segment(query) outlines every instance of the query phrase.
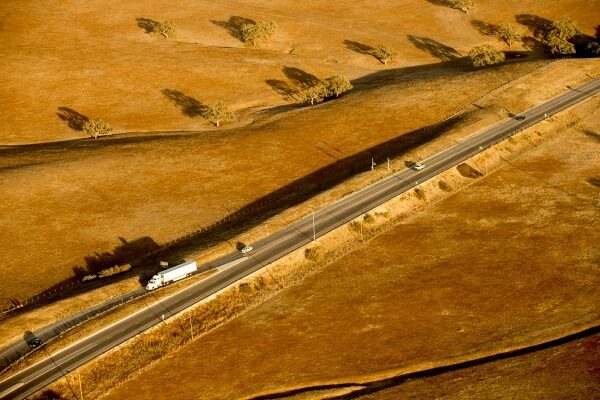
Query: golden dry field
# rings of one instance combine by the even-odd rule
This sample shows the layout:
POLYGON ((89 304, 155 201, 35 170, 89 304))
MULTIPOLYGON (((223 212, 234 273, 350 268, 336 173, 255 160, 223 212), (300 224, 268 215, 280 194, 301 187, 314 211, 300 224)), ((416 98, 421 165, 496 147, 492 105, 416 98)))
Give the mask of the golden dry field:
MULTIPOLYGON (((584 33, 594 35, 596 2, 565 1, 550 5, 537 2, 481 1, 468 15, 424 0, 413 0, 391 7, 388 2, 324 2, 198 1, 191 8, 188 2, 66 1, 43 8, 39 1, 7 0, 0 7, 0 40, 3 57, 0 73, 4 78, 0 93, 0 215, 0 263, 15 279, 0 285, 0 308, 11 304, 10 298, 22 301, 72 279, 75 271, 109 266, 116 259, 130 262, 160 245, 207 226, 270 195, 284 205, 291 191, 304 199, 362 169, 356 162, 343 172, 330 167, 325 174, 310 174, 459 111, 487 92, 543 65, 535 59, 475 72, 462 58, 473 45, 487 42, 502 46, 496 39, 483 35, 477 20, 497 24, 512 21, 528 34, 535 16, 550 19, 566 14, 578 21, 584 33), (315 79, 341 73, 354 81, 355 90, 343 98, 314 107, 296 107, 286 92, 315 79), (251 48, 236 38, 242 18, 275 20, 279 27, 273 39, 251 48), (216 129, 198 117, 198 109, 213 100, 223 100, 237 113, 238 122, 216 129), (76 129, 84 118, 102 117, 116 129, 113 136, 92 141, 76 129), (385 67, 361 48, 385 42, 399 52, 399 63, 385 67), (146 33, 143 24, 169 19, 179 25, 178 35, 168 39, 146 33)), ((566 71, 553 64, 551 73, 574 85, 596 70, 597 65, 582 61, 581 69, 566 71)), ((546 80, 528 97, 521 96, 515 108, 527 106, 562 87, 546 80)))
MULTIPOLYGON (((336 261, 246 313, 176 351, 108 393, 106 399, 151 399, 166 395, 181 399, 226 399, 276 395, 292 389, 306 390, 305 396, 295 398, 321 398, 320 386, 340 385, 336 390, 359 388, 361 383, 376 381, 396 374, 542 342, 599 322, 600 274, 600 193, 598 97, 561 114, 563 121, 579 121, 558 131, 553 118, 532 129, 542 135, 552 135, 541 145, 450 197, 407 217, 397 227, 369 241, 365 246, 336 261)), ((584 398, 599 391, 596 336, 523 356, 411 382, 373 394, 374 398, 418 398, 425 397, 476 398, 501 397, 584 398), (499 383, 506 386, 499 392, 493 390, 499 383), (559 379, 552 381, 553 374, 561 374, 559 379)), ((499 147, 516 145, 514 138, 499 147)))
POLYGON ((570 343, 511 359, 494 362, 490 364, 428 378, 412 380, 401 385, 362 396, 363 400, 386 400, 408 398, 463 399, 501 398, 510 399, 597 399, 600 377, 600 334, 570 343))

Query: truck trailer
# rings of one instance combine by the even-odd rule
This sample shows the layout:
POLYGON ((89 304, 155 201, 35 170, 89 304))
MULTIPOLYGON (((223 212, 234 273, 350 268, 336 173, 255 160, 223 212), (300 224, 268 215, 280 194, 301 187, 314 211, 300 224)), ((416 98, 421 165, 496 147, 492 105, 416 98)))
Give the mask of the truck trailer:
POLYGON ((146 289, 150 291, 166 285, 170 283, 184 278, 188 276, 197 271, 197 265, 195 261, 189 261, 170 268, 160 272, 153 276, 150 280, 146 286, 146 289))

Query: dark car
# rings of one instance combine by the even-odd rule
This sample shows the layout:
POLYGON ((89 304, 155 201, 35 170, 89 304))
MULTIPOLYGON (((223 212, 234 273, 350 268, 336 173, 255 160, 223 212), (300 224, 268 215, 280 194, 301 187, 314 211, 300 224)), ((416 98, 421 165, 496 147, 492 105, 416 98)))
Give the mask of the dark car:
POLYGON ((38 338, 32 338, 28 340, 27 339, 27 343, 31 349, 33 349, 39 347, 42 343, 42 341, 38 338))

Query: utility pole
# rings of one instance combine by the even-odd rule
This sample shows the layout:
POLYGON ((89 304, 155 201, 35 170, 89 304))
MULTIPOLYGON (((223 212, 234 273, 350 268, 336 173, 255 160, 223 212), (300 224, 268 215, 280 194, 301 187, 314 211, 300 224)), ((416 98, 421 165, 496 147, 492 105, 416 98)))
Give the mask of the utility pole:
POLYGON ((82 400, 84 399, 83 395, 82 386, 81 375, 79 371, 78 373, 79 383, 80 395, 80 399, 82 400))
POLYGON ((371 163, 371 170, 374 170, 375 165, 376 167, 376 162, 375 164, 373 157, 371 163))
POLYGON ((390 160, 388 156, 387 161, 387 171, 389 174, 390 170, 390 160))
POLYGON ((191 339, 193 339, 194 338, 193 329, 191 314, 191 313, 190 311, 189 316, 190 329, 191 339))
POLYGON ((312 218, 313 236, 313 243, 317 242, 316 241, 316 237, 315 222, 315 213, 313 210, 312 218))

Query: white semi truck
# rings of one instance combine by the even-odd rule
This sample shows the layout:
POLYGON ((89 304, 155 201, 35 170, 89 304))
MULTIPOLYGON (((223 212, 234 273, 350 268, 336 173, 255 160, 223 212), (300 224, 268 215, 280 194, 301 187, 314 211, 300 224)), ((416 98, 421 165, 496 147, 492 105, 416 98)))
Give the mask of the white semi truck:
POLYGON ((150 291, 186 277, 197 271, 197 265, 195 261, 189 261, 170 268, 162 271, 152 277, 146 286, 146 289, 150 291))

